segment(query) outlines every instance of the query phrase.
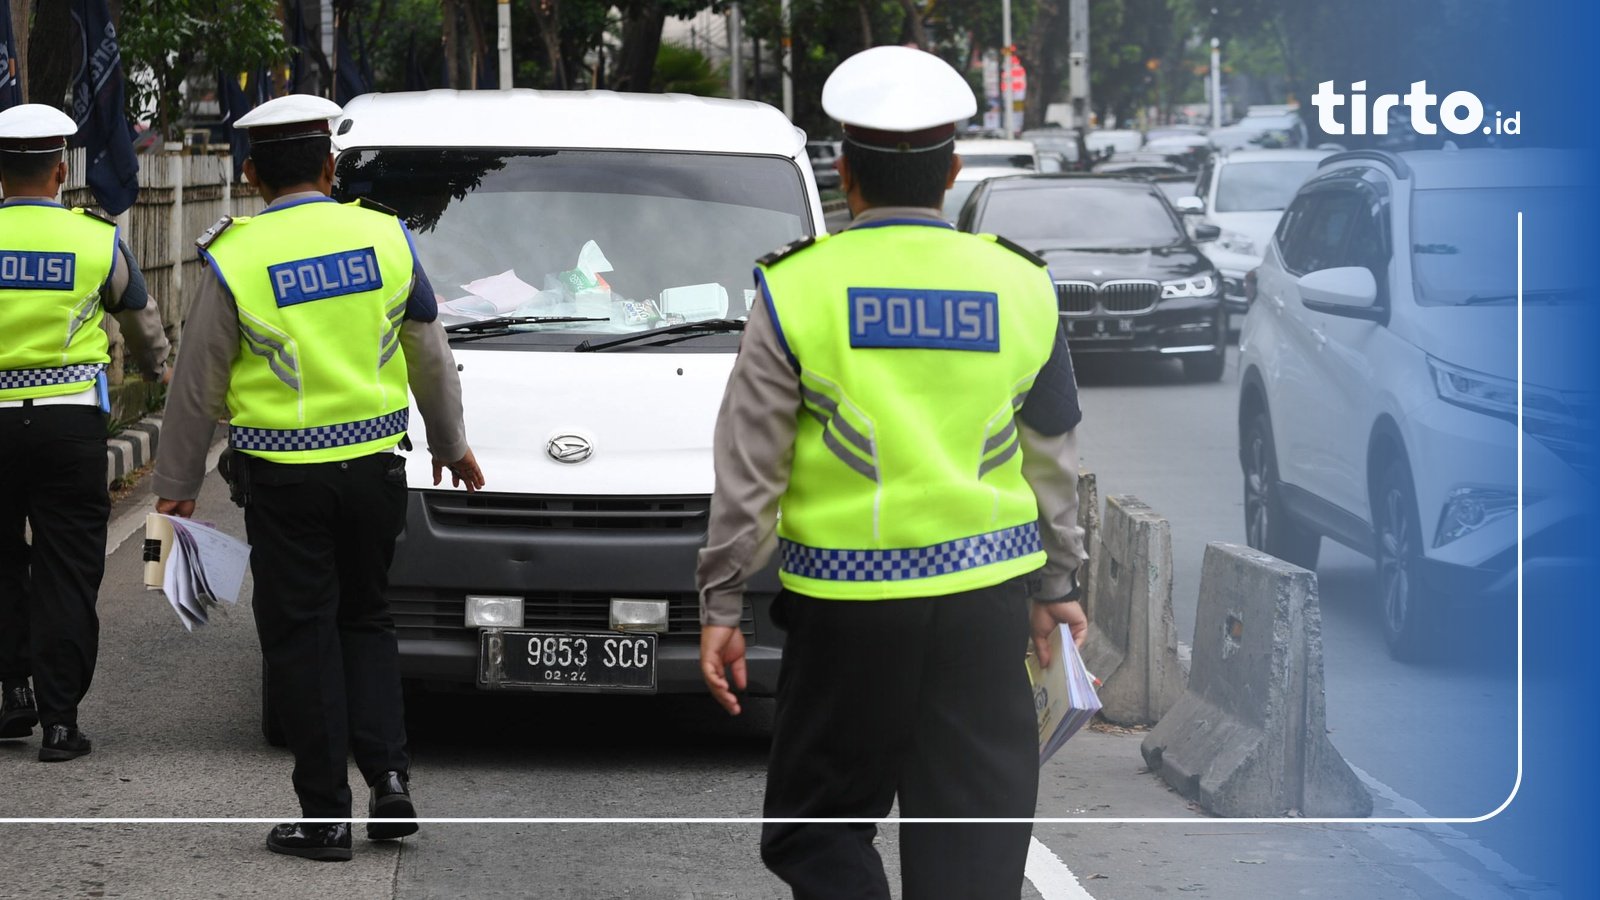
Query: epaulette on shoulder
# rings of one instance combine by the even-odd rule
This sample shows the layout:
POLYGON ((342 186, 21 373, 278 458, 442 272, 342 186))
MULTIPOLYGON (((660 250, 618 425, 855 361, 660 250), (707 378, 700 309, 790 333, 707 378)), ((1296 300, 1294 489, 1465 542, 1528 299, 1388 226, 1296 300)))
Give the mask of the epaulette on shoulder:
POLYGON ((819 236, 808 236, 789 243, 757 259, 759 265, 769 267, 818 243, 827 239, 828 235, 824 234, 819 236))
POLYGON ((1049 264, 1043 258, 1003 236, 987 234, 983 236, 992 240, 997 244, 1023 257, 1032 263, 1042 268, 1049 264))
POLYGON ((98 209, 82 208, 74 208, 74 211, 116 227, 118 223, 116 219, 98 209))
POLYGON ((235 223, 233 217, 224 216, 211 226, 194 241, 199 250, 205 250, 223 233, 235 223))
POLYGON ((392 217, 398 217, 399 215, 397 211, 391 208, 369 198, 362 197, 353 202, 362 208, 382 213, 392 217))

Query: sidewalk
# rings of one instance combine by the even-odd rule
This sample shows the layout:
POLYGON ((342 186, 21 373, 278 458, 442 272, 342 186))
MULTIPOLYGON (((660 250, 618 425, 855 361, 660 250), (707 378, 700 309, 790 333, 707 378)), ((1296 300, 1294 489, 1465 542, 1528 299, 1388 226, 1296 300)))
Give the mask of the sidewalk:
MULTIPOLYGON (((1558 896, 1548 886, 1489 868, 1495 857, 1448 826, 1390 825, 1239 824, 1206 816, 1146 769, 1139 748, 1145 733, 1114 729, 1084 729, 1042 771, 1037 815, 1041 818, 1157 818, 1193 820, 1175 823, 1039 823, 1033 834, 1071 873, 1060 872, 1046 856, 1044 865, 1030 865, 1030 882, 1022 895, 1029 900, 1143 900, 1170 895, 1221 900, 1299 898, 1338 900, 1416 900, 1526 898, 1549 900, 1558 896)), ((1378 796, 1374 816, 1407 816, 1378 796)))

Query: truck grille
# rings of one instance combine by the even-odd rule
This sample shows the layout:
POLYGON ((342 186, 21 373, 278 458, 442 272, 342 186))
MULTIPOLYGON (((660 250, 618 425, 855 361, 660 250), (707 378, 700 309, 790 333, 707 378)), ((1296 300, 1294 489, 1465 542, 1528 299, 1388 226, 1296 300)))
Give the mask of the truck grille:
POLYGON ((424 502, 431 519, 443 525, 490 528, 566 530, 704 531, 709 512, 709 496, 649 497, 590 497, 444 492, 424 493, 424 502))
POLYGON ((1117 280, 1100 284, 1084 281, 1064 281, 1056 283, 1058 306, 1061 316, 1087 316, 1096 314, 1135 315, 1147 313, 1154 309, 1160 297, 1160 284, 1149 280, 1117 280))
MULTIPOLYGON (((396 624, 397 637, 403 640, 468 639, 477 632, 464 624, 465 600, 463 595, 434 592, 390 596, 389 605, 396 624)), ((524 630, 579 631, 609 632, 610 594, 586 593, 541 593, 524 596, 524 630)), ((697 639, 700 632, 698 595, 691 592, 651 596, 630 596, 629 599, 668 600, 668 631, 662 639, 697 639)), ((745 597, 741 620, 741 631, 747 635, 754 635, 754 617, 750 599, 745 597)))

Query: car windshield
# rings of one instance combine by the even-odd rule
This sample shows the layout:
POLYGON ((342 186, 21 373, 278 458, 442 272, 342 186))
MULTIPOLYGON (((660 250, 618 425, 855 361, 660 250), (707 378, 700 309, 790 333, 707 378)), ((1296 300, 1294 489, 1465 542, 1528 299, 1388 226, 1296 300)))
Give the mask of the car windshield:
POLYGON ((1417 299, 1423 305, 1452 305, 1515 302, 1517 283, 1517 244, 1518 212, 1524 214, 1524 297, 1532 301, 1573 300, 1582 295, 1583 276, 1579 270, 1586 257, 1578 237, 1588 232, 1573 190, 1551 187, 1546 188, 1472 188, 1419 190, 1414 193, 1411 250, 1417 299))
POLYGON ((963 166, 975 168, 1009 168, 1028 171, 1032 171, 1035 167, 1035 160, 1033 156, 1028 154, 988 154, 960 153, 963 166))
POLYGON ((1314 160, 1242 162, 1224 164, 1219 171, 1214 208, 1216 212, 1278 211, 1285 209, 1304 180, 1318 169, 1318 161, 1314 160))
POLYGON ((792 161, 782 158, 658 152, 435 149, 387 149, 346 151, 337 162, 336 196, 370 198, 396 210, 415 235, 416 252, 440 300, 441 317, 447 324, 503 316, 598 318, 602 321, 520 324, 511 330, 571 333, 573 344, 585 334, 628 333, 696 320, 744 317, 753 296, 750 272, 755 258, 811 232, 801 173, 792 161))
POLYGON ((1171 246, 1183 238, 1172 215, 1158 196, 1143 189, 1085 185, 1081 186, 996 190, 989 195, 977 230, 1001 235, 1031 248, 1116 249, 1171 246))

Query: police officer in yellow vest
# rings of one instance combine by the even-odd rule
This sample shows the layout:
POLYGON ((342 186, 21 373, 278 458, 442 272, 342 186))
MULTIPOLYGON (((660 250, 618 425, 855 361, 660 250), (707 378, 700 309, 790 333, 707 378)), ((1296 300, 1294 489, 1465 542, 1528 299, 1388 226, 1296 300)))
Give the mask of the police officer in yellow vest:
MULTIPOLYGON (((942 197, 961 166, 952 149, 955 125, 976 111, 966 80, 936 56, 905 47, 879 47, 846 59, 823 86, 823 108, 845 127, 840 173, 854 221, 843 233, 798 242, 760 260, 756 273, 761 300, 752 310, 719 417, 715 439, 716 480, 707 545, 699 559, 702 673, 713 696, 734 715, 745 680, 744 641, 738 625, 745 582, 778 550, 783 588, 772 613, 787 632, 763 814, 770 818, 873 818, 887 816, 896 797, 903 817, 1032 817, 1038 769, 1035 711, 1023 661, 1030 634, 1039 645, 1062 622, 1080 639, 1088 624, 1076 597, 1075 572, 1084 555, 1076 517, 1076 389, 1049 274, 1039 259, 1000 238, 957 233, 939 215, 942 197)), ((1026 825, 907 825, 900 829, 904 898, 1018 898, 1031 829, 1026 825)), ((888 898, 890 894, 869 824, 771 824, 762 829, 762 859, 800 898, 888 898)))
MULTIPOLYGON (((293 95, 269 101, 238 121, 252 143, 244 173, 269 202, 264 212, 250 219, 223 219, 197 242, 208 267, 190 311, 171 395, 155 482, 159 512, 190 516, 200 487, 214 421, 227 415, 234 497, 243 504, 254 580, 253 608, 266 666, 266 685, 295 761, 293 783, 306 819, 345 819, 353 812, 346 760, 351 754, 370 787, 367 814, 376 819, 412 819, 396 639, 385 596, 386 576, 407 503, 404 458, 390 452, 406 438, 410 390, 425 421, 436 485, 446 467, 468 491, 483 487, 483 477, 465 440, 459 381, 436 310, 436 298, 415 255, 407 228, 388 210, 333 202, 330 121, 342 110, 318 96, 293 95)), ((321 860, 349 860, 353 852, 349 824, 304 822, 272 828, 266 843, 275 852, 321 860)), ((416 832, 415 822, 379 822, 366 826, 369 839, 395 839, 416 832)))
POLYGON ((105 311, 117 316, 146 380, 164 380, 168 344, 155 303, 148 298, 142 274, 112 221, 56 202, 68 169, 62 158, 67 138, 78 130, 72 119, 53 107, 26 103, 0 112, 0 185, 6 198, 0 208, 0 740, 29 737, 36 722, 44 726, 39 759, 62 762, 91 752, 91 741, 78 729, 78 705, 87 692, 95 668, 99 627, 95 607, 103 571, 109 502, 106 460, 108 337, 101 325, 105 311))

